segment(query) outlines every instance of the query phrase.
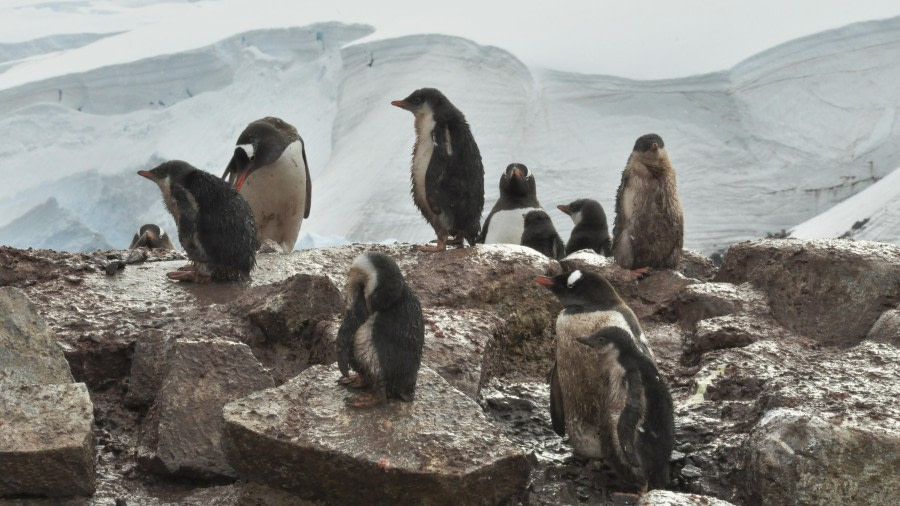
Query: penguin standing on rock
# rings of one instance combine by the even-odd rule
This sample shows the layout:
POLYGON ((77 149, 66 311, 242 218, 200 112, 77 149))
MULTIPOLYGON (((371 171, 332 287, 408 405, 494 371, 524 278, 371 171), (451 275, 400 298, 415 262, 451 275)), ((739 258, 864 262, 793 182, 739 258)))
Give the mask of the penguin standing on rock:
POLYGON ((174 218, 178 229, 178 237, 193 264, 166 275, 172 280, 204 282, 211 280, 246 280, 255 264, 255 255, 259 245, 253 213, 246 201, 223 181, 182 161, 169 161, 149 171, 139 171, 138 174, 156 183, 161 190, 166 207, 174 218))
POLYGON ((418 250, 432 252, 445 250, 447 244, 462 244, 463 239, 473 246, 479 236, 481 215, 484 204, 484 171, 480 152, 463 114, 438 89, 424 88, 415 91, 403 100, 393 101, 392 105, 408 110, 415 116, 416 143, 413 151, 411 172, 413 200, 416 205, 437 234, 437 244, 433 246, 420 246, 418 250))
POLYGON ((286 251, 293 251, 304 218, 309 218, 311 202, 311 184, 304 143, 296 128, 276 117, 265 117, 249 124, 239 136, 232 156, 222 176, 247 200, 254 213, 260 243, 268 239, 274 240, 286 251))
POLYGON ((544 210, 530 210, 524 216, 524 230, 521 236, 521 245, 529 247, 538 251, 550 258, 558 260, 565 256, 565 247, 550 218, 544 210))
POLYGON ((134 236, 129 249, 133 249, 137 247, 146 247, 150 249, 161 249, 174 250, 175 247, 168 235, 162 228, 154 224, 144 224, 134 236))
POLYGON ((606 215, 600 203, 591 199, 578 199, 567 205, 561 205, 557 206, 559 210, 569 215, 575 224, 566 247, 566 256, 582 249, 590 249, 603 256, 611 256, 612 250, 606 215))
POLYGON ((682 257, 684 220, 682 207, 676 189, 675 172, 671 164, 662 138, 655 134, 647 134, 638 138, 624 170, 616 198, 616 214, 614 226, 613 251, 615 260, 619 266, 641 273, 651 268, 675 268, 682 257))
POLYGON ((524 215, 533 210, 541 210, 536 194, 536 182, 534 176, 524 164, 514 163, 508 166, 500 179, 499 188, 499 198, 485 220, 478 242, 488 244, 502 243, 513 244, 521 244, 524 227, 524 215))
POLYGON ((389 256, 375 252, 366 252, 355 259, 348 274, 347 292, 349 303, 337 336, 338 363, 342 376, 339 382, 352 388, 369 389, 368 393, 351 400, 351 406, 361 408, 375 406, 393 397, 408 402, 413 400, 424 340, 424 321, 420 302, 405 281, 397 264, 389 256), (356 375, 350 376, 350 369, 357 371, 356 375))

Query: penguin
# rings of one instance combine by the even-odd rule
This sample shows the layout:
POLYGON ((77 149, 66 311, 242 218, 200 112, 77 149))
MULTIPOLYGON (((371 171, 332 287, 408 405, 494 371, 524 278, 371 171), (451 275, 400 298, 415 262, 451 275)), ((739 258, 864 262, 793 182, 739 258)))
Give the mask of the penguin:
POLYGON ((575 225, 566 246, 566 256, 582 249, 590 249, 601 255, 609 257, 612 253, 612 247, 605 213, 600 203, 591 199, 578 199, 567 205, 558 205, 558 209, 571 217, 575 225))
POLYGON ((524 216, 524 229, 520 239, 521 245, 532 248, 553 259, 558 260, 565 256, 565 247, 550 218, 544 210, 530 210, 524 216))
POLYGON ((419 251, 435 252, 445 250, 447 244, 461 244, 464 238, 470 246, 475 244, 480 232, 480 219, 484 204, 484 171, 480 152, 464 116, 438 89, 424 88, 412 92, 406 99, 390 102, 395 106, 411 112, 415 117, 416 141, 412 156, 411 175, 413 200, 425 219, 430 223, 437 235, 436 246, 418 246, 419 251))
POLYGON ((204 282, 211 280, 247 280, 254 265, 259 244, 253 213, 249 205, 238 192, 221 179, 198 169, 183 161, 176 160, 164 163, 149 171, 142 170, 137 173, 156 183, 161 190, 166 207, 174 218, 178 231, 178 237, 192 264, 167 275, 172 280, 204 282))
POLYGON ((682 257, 684 220, 682 207, 676 189, 675 171, 671 164, 662 138, 655 134, 646 134, 637 139, 627 162, 616 197, 616 215, 614 225, 613 250, 615 262, 622 267, 640 273, 653 268, 675 268, 682 257))
POLYGON ((551 278, 538 276, 534 281, 551 290, 565 308, 558 315, 556 326, 557 338, 555 362, 550 374, 551 408, 551 419, 554 430, 561 436, 568 434, 576 453, 591 458, 603 458, 605 449, 599 430, 603 428, 606 414, 610 408, 609 404, 618 398, 620 386, 607 384, 608 374, 604 371, 612 366, 607 357, 593 350, 586 350, 576 338, 589 336, 608 327, 620 328, 630 336, 638 350, 650 359, 656 360, 636 316, 620 297, 608 281, 597 273, 574 270, 551 278))
POLYGON ((384 403, 389 398, 408 402, 413 401, 424 341, 424 320, 421 305, 416 295, 406 283, 398 266, 389 256, 376 252, 367 252, 356 257, 349 271, 346 290, 349 302, 337 335, 336 345, 339 368, 343 376, 338 382, 349 387, 366 389, 370 392, 350 401, 352 407, 364 408, 384 403), (351 376, 350 369, 358 373, 351 376))
POLYGON ((533 210, 541 210, 536 194, 536 182, 533 175, 525 165, 517 163, 508 165, 500 179, 499 188, 499 198, 485 220, 478 242, 488 244, 500 243, 521 244, 524 227, 524 215, 533 210))
POLYGON ((655 362, 636 346, 631 334, 620 327, 607 327, 587 337, 579 337, 575 340, 597 351, 603 358, 606 385, 615 388, 615 393, 607 396, 605 419, 599 433, 605 453, 604 458, 616 472, 624 491, 643 493, 651 489, 663 488, 668 484, 669 468, 669 459, 674 446, 674 424, 673 403, 669 390, 660 375, 655 362))
POLYGON ((137 247, 146 247, 150 249, 159 249, 174 250, 175 247, 167 233, 160 227, 154 224, 144 224, 134 236, 129 249, 133 249, 137 247))
POLYGON ((312 189, 304 143, 295 127, 277 117, 264 117, 249 124, 238 137, 234 153, 222 176, 247 200, 255 216, 259 243, 271 238, 285 251, 293 251, 303 220, 309 217, 312 189))

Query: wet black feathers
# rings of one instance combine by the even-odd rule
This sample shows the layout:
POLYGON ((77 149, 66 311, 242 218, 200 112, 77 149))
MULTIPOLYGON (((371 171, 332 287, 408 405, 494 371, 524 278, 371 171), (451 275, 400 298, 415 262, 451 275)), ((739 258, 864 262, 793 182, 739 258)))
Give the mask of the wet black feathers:
POLYGON ((553 224, 551 219, 546 212, 539 210, 534 210, 527 213, 524 218, 524 228, 521 240, 521 245, 534 249, 551 258, 558 260, 565 256, 566 251, 562 241, 553 224))
POLYGON ((562 402, 563 396, 561 387, 558 376, 556 361, 554 361, 549 377, 550 391, 550 411, 552 428, 560 437, 565 436, 566 431, 564 407, 562 402))
POLYGON ((360 326, 368 319, 369 313, 366 303, 364 289, 364 285, 358 285, 352 294, 341 324, 338 331, 336 342, 337 358, 339 368, 343 376, 348 376, 351 368, 357 372, 360 368, 353 353, 353 340, 356 333, 360 326))
POLYGON ((609 232, 607 219, 604 211, 600 203, 591 199, 580 199, 568 204, 570 215, 580 214, 580 220, 573 229, 566 245, 566 255, 570 254, 583 249, 591 249, 597 253, 608 257, 612 255, 612 244, 609 232))

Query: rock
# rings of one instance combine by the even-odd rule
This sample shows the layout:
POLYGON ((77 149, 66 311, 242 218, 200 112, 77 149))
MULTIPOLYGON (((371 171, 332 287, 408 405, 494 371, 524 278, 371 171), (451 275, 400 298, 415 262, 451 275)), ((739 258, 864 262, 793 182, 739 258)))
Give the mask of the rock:
POLYGON ((422 503, 433 504, 497 504, 512 500, 524 493, 529 474, 529 463, 522 451, 513 446, 487 419, 479 406, 424 365, 420 370, 415 401, 408 403, 393 401, 374 409, 358 410, 346 406, 348 391, 337 384, 340 374, 335 366, 313 366, 280 387, 256 393, 227 405, 224 410, 225 430, 224 446, 229 461, 241 478, 291 492, 304 499, 339 504, 367 503, 372 504, 422 503))
POLYGON ((128 388, 124 401, 126 406, 133 408, 152 405, 164 377, 163 369, 166 364, 167 344, 172 341, 165 338, 165 332, 154 329, 141 334, 135 342, 135 347, 132 357, 128 388))
POLYGON ((272 378, 255 358, 247 345, 218 339, 206 341, 182 339, 168 345, 163 372, 164 376, 152 408, 146 420, 138 453, 139 461, 144 467, 154 472, 202 478, 234 477, 234 471, 228 464, 221 449, 222 422, 221 409, 226 403, 254 392, 275 386, 272 378))
POLYGON ((746 346, 761 339, 775 339, 790 332, 770 320, 745 314, 734 314, 703 319, 697 322, 696 329, 693 334, 689 335, 685 343, 685 351, 686 357, 697 357, 706 352, 718 349, 741 347, 746 346))
POLYGON ((676 270, 688 278, 697 279, 703 281, 710 281, 716 274, 717 268, 712 259, 695 250, 683 249, 683 253, 676 270))
POLYGON ((636 281, 635 277, 630 270, 621 267, 617 265, 612 257, 606 257, 590 250, 580 250, 565 257, 560 263, 563 271, 569 271, 578 269, 588 272, 594 272, 600 274, 612 284, 618 291, 623 292, 622 288, 629 285, 636 286, 636 281))
POLYGON ((42 385, 6 385, 0 389, 0 472, 0 497, 19 494, 53 496, 91 495, 95 489, 93 420, 93 407, 86 385, 81 383, 42 385))
POLYGON ((789 240, 745 241, 730 247, 715 280, 736 283, 750 282, 767 295, 774 316, 782 325, 795 332, 815 339, 823 344, 835 346, 851 346, 861 341, 886 307, 896 307, 900 299, 900 246, 863 241, 829 240, 789 240))
POLYGON ((672 310, 680 324, 687 329, 694 329, 698 321, 709 318, 742 313, 753 315, 770 315, 765 295, 760 291, 747 284, 736 286, 729 283, 700 283, 686 286, 671 303, 672 310))
POLYGON ((74 381, 61 347, 57 344, 56 337, 36 311, 35 306, 20 289, 11 287, 0 287, 0 317, 3 321, 0 325, 0 380, 0 389, 9 388, 20 385, 72 383, 74 381))
POLYGON ((682 493, 666 490, 653 490, 641 496, 636 504, 639 506, 733 506, 732 503, 709 496, 682 493))
POLYGON ((897 471, 900 440, 897 433, 890 434, 852 429, 831 423, 802 411, 790 409, 776 409, 765 414, 750 436, 747 468, 749 497, 758 504, 849 504, 894 505, 900 495, 900 476, 897 471))
POLYGON ((870 341, 886 343, 896 346, 900 346, 900 310, 894 309, 884 312, 872 327, 868 333, 866 339, 870 341))

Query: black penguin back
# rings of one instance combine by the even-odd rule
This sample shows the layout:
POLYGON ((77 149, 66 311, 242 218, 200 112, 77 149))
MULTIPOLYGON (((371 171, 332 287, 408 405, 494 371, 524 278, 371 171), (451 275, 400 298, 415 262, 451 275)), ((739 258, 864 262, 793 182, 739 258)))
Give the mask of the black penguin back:
POLYGON ((612 245, 606 215, 600 203, 591 199, 579 199, 568 205, 569 213, 574 219, 578 215, 578 220, 570 235, 566 248, 567 255, 583 249, 591 249, 597 253, 608 257, 612 255, 612 245))
POLYGON ((561 239, 555 228, 549 215, 545 212, 541 210, 533 210, 524 215, 524 229, 521 240, 521 245, 534 249, 551 258, 558 260, 565 256, 565 248, 561 239))
POLYGON ((484 169, 480 151, 471 132, 469 125, 462 114, 457 111, 458 116, 452 116, 442 122, 435 111, 436 125, 434 131, 435 140, 449 137, 452 152, 446 154, 449 160, 443 175, 438 183, 439 187, 437 197, 442 214, 446 214, 445 222, 451 235, 464 237, 470 246, 476 244, 481 228, 481 216, 484 205, 484 169))

